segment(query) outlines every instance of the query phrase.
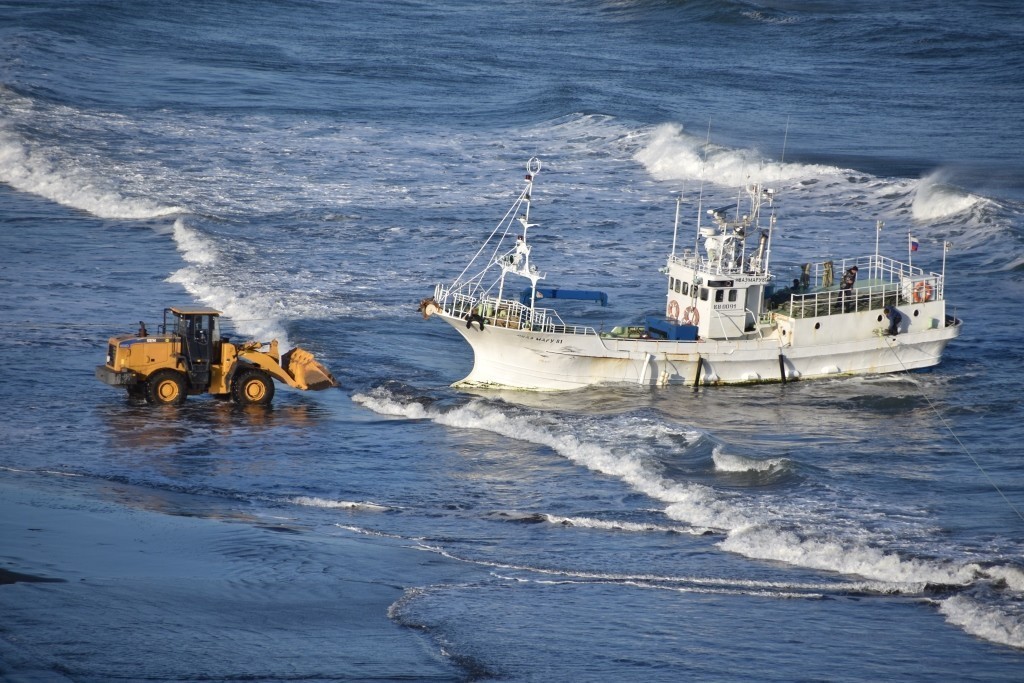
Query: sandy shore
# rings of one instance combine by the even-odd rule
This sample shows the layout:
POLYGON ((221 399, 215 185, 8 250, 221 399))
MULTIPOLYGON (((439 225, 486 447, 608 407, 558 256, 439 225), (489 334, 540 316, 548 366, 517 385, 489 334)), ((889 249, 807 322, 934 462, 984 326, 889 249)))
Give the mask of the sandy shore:
POLYGON ((290 679, 458 680, 460 675, 420 633, 389 621, 387 611, 407 587, 431 578, 420 567, 428 563, 434 572, 440 564, 420 551, 350 535, 313 532, 249 520, 180 516, 119 504, 117 487, 75 478, 0 471, 0 614, 0 675, 7 681, 145 679, 149 680, 290 679))

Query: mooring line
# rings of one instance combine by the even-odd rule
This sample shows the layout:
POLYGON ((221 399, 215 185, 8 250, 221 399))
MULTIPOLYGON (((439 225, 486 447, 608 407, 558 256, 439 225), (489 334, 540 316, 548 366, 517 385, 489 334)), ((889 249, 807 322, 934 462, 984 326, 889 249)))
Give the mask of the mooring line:
POLYGON ((1024 515, 1008 498, 991 476, 979 462, 955 432, 919 383, 913 380, 910 371, 899 356, 889 339, 885 336, 885 341, 907 376, 917 387, 920 394, 953 438, 1001 497, 1011 510, 1024 522, 1024 515))

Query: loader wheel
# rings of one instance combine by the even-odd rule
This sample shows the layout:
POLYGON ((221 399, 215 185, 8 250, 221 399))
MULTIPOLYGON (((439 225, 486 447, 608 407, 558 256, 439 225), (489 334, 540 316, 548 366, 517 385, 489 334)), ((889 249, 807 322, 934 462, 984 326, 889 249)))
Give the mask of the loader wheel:
POLYGON ((160 370, 152 375, 147 381, 145 397, 146 401, 151 404, 180 404, 184 402, 187 396, 185 379, 179 372, 172 370, 160 370))
POLYGON ((232 387, 232 394, 235 401, 241 405, 269 405, 273 399, 275 388, 272 378, 266 373, 260 370, 251 369, 240 372, 234 381, 232 387))

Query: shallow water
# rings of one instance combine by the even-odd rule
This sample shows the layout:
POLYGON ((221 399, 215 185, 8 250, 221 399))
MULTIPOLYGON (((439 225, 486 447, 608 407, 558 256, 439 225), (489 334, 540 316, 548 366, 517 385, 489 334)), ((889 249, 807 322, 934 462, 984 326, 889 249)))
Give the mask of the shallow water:
POLYGON ((828 7, 815 3, 666 2, 373 4, 324 2, 236 7, 40 3, 12 9, 0 23, 1 322, 19 366, 0 383, 0 477, 16 514, 1 527, 0 567, 66 582, 1 585, 3 675, 40 671, 74 680, 300 679, 711 680, 1018 679, 1024 647, 1024 484, 1020 463, 1020 330, 1022 191, 1018 144, 1022 31, 1014 4, 828 7), (922 241, 913 263, 938 272, 947 239, 948 297, 966 326, 939 368, 909 375, 714 389, 613 387, 553 395, 452 390, 471 367, 470 351, 448 327, 420 318, 415 305, 439 281, 453 279, 509 205, 531 155, 544 160, 534 195, 534 254, 554 284, 607 291, 610 306, 571 310, 573 319, 610 328, 659 308, 677 191, 688 208, 725 205, 750 176, 777 185, 782 203, 773 263, 781 279, 799 262, 873 252, 876 220, 883 220, 882 251, 901 258, 910 231, 922 241), (163 306, 198 302, 225 311, 228 333, 309 348, 342 380, 341 389, 311 394, 279 389, 273 408, 254 411, 196 396, 178 409, 134 405, 92 377, 108 335, 156 324, 163 306))

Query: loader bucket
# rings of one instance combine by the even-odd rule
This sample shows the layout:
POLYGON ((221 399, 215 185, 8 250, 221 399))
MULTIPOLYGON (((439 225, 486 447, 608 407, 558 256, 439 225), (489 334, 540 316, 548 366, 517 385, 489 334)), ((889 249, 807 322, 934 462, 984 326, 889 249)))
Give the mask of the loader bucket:
POLYGON ((307 390, 321 390, 336 386, 338 383, 326 367, 314 359, 311 353, 300 348, 296 347, 285 353, 282 359, 282 366, 292 377, 300 389, 307 390))

